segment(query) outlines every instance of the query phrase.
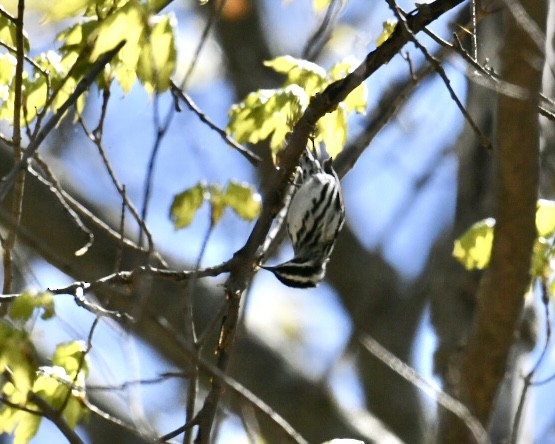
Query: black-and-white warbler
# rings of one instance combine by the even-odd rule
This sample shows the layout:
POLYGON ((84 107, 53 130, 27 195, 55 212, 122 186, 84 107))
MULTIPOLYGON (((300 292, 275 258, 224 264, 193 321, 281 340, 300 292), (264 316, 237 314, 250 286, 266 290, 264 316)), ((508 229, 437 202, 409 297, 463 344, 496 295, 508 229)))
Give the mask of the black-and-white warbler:
POLYGON ((272 272, 281 282, 290 287, 305 288, 316 286, 325 276, 326 266, 335 244, 338 234, 344 224, 345 212, 340 182, 338 177, 332 166, 332 159, 328 158, 321 164, 308 149, 303 155, 297 171, 293 195, 290 201, 286 218, 288 233, 292 243, 295 258, 275 266, 262 267, 272 272))

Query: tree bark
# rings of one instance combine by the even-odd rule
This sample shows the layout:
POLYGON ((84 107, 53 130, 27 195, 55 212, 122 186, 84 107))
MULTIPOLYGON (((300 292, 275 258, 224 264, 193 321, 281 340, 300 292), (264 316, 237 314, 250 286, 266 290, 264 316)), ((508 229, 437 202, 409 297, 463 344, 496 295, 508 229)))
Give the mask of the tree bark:
MULTIPOLYGON (((460 378, 460 396, 480 422, 487 426, 494 407, 494 401, 504 374, 515 335, 518 320, 522 310, 525 292, 530 282, 530 261, 535 234, 535 214, 538 184, 539 131, 538 126, 537 101, 541 77, 541 56, 537 46, 526 29, 518 22, 507 8, 513 8, 509 2, 503 12, 505 19, 505 39, 501 55, 503 80, 524 88, 528 97, 518 98, 501 95, 498 101, 497 140, 494 151, 495 173, 495 234, 490 265, 480 283, 477 295, 477 310, 466 348, 462 354, 458 377, 460 378)), ((458 421, 453 422, 440 442, 473 442, 467 429, 458 421)), ((542 2, 535 0, 522 1, 523 7, 537 24, 545 20, 542 2)))

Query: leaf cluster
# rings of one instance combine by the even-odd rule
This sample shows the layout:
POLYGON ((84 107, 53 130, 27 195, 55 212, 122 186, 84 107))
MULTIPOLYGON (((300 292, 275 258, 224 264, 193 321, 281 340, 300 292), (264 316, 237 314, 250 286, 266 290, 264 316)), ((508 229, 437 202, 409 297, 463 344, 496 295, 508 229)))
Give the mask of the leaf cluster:
POLYGON ((201 182, 194 186, 183 191, 175 196, 170 211, 170 216, 176 229, 187 227, 192 221, 197 211, 205 201, 209 203, 210 207, 210 214, 211 226, 215 226, 220 220, 226 208, 230 208, 241 218, 247 221, 251 221, 257 217, 260 211, 261 205, 261 197, 250 185, 233 181, 230 181, 224 190, 219 184, 208 184, 201 182))
MULTIPOLYGON (((25 37, 24 44, 26 59, 23 81, 21 119, 29 126, 39 116, 50 110, 55 111, 66 101, 90 66, 102 54, 124 41, 125 45, 97 81, 99 88, 107 88, 115 78, 126 94, 138 79, 149 93, 166 91, 169 87, 171 74, 175 71, 176 55, 174 32, 175 20, 172 14, 158 14, 152 3, 135 0, 120 0, 115 2, 104 0, 84 0, 67 2, 58 0, 49 4, 46 20, 74 19, 76 23, 59 33, 56 40, 60 46, 58 51, 49 50, 33 57, 29 56, 30 46, 29 38, 25 37)), ((12 122, 14 115, 16 50, 15 23, 5 16, 0 16, 0 44, 9 51, 0 54, 0 118, 12 122)), ((76 108, 79 113, 83 110, 86 96, 82 95, 77 101, 76 108)))
MULTIPOLYGON (((281 56, 266 62, 266 66, 277 72, 285 75, 286 79, 282 87, 277 89, 262 89, 251 93, 241 102, 232 106, 229 112, 229 121, 227 130, 237 141, 255 143, 270 138, 270 146, 274 155, 280 150, 288 133, 307 107, 311 97, 321 92, 332 82, 344 77, 354 68, 355 64, 348 61, 339 62, 327 71, 315 63, 289 56, 281 56)), ((324 143, 328 154, 333 157, 341 151, 347 140, 347 117, 352 112, 365 113, 367 98, 367 87, 363 84, 358 87, 342 102, 337 106, 336 110, 322 117, 318 122, 314 138, 315 143, 324 143)))
POLYGON ((43 415, 42 408, 36 403, 39 398, 54 410, 65 420, 69 427, 74 428, 87 411, 81 402, 84 397, 85 379, 88 373, 88 366, 85 355, 87 348, 83 341, 76 341, 58 344, 51 360, 51 365, 39 367, 37 354, 29 334, 23 327, 42 310, 41 318, 46 320, 52 318, 55 313, 53 296, 49 293, 37 293, 25 292, 17 297, 9 306, 9 319, 0 323, 0 371, 3 376, 1 390, 3 405, 0 409, 0 433, 14 434, 14 444, 26 444, 37 434, 43 415))

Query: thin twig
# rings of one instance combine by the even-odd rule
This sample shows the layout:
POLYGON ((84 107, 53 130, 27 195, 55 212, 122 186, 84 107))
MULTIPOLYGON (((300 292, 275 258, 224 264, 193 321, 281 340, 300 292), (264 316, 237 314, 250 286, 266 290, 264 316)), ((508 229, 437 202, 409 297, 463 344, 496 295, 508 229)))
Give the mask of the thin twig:
POLYGON ((75 252, 75 256, 81 256, 87 252, 94 242, 94 235, 85 225, 77 213, 69 204, 64 196, 61 186, 46 162, 36 153, 33 160, 39 165, 46 177, 36 174, 35 177, 41 182, 48 187, 48 189, 52 192, 76 226, 86 235, 88 239, 84 246, 80 248, 75 252))
MULTIPOLYGON (((231 392, 250 405, 259 413, 265 416, 282 432, 287 441, 278 441, 281 442, 292 442, 302 444, 307 443, 291 426, 291 425, 269 406, 246 388, 232 378, 228 376, 218 368, 201 357, 198 360, 198 364, 201 369, 212 377, 213 380, 217 379, 225 387, 231 392)), ((191 349, 187 343, 178 337, 166 320, 159 319, 154 319, 155 323, 161 330, 161 332, 170 337, 172 341, 176 342, 184 353, 193 359, 197 359, 197 355, 196 350, 191 349)), ((184 425, 175 431, 171 433, 171 437, 176 436, 183 432, 185 428, 197 422, 193 421, 193 423, 184 425)), ((170 434, 166 434, 158 440, 163 441, 169 438, 170 434)))
MULTIPOLYGON (((184 299, 184 312, 185 336, 192 348, 197 350, 197 361, 200 357, 200 351, 194 319, 194 314, 193 299, 195 292, 198 278, 194 277, 188 282, 187 293, 184 299)), ((194 416, 199 383, 199 370, 195 360, 188 383, 186 395, 186 400, 185 417, 187 422, 191 420, 194 416)), ((210 214, 210 222, 202 243, 194 269, 199 270, 207 248, 209 240, 215 226, 212 216, 210 214)), ((192 431, 190 428, 185 431, 183 438, 183 444, 188 444, 192 443, 193 437, 192 431)))
POLYGON ((188 108, 198 116, 200 120, 219 135, 226 144, 235 149, 249 161, 252 165, 256 166, 261 162, 261 158, 259 156, 237 142, 222 129, 219 127, 209 118, 203 112, 194 102, 191 97, 184 92, 172 81, 170 85, 171 91, 174 96, 184 102, 188 108))
POLYGON ((382 345, 369 335, 365 334, 360 337, 359 341, 364 348, 375 357, 404 379, 419 389, 443 407, 461 419, 468 428, 477 443, 487 443, 489 442, 487 433, 481 424, 471 413, 465 405, 445 392, 438 389, 425 378, 416 372, 413 368, 406 364, 386 349, 382 345))
POLYGON ((549 316, 549 306, 550 302, 546 279, 545 278, 541 278, 539 283, 542 294, 542 301, 545 311, 546 336, 544 345, 539 357, 533 367, 523 378, 523 386, 521 394, 515 414, 515 418, 513 424, 510 443, 512 444, 516 444, 518 440, 519 430, 523 415, 526 396, 529 388, 533 385, 532 380, 539 367, 543 361, 548 351, 549 344, 551 339, 551 326, 549 316))
POLYGON ((118 180, 107 156, 102 141, 102 134, 103 122, 105 114, 105 109, 107 105, 108 96, 103 93, 103 102, 101 116, 97 126, 92 132, 80 114, 77 115, 78 120, 85 134, 96 147, 106 170, 114 187, 122 199, 124 206, 128 208, 131 214, 147 238, 148 248, 149 252, 154 250, 154 245, 152 235, 143 218, 142 219, 134 205, 126 195, 124 187, 118 180))
POLYGON ((314 60, 321 51, 324 46, 329 39, 330 31, 331 26, 336 19, 344 1, 333 0, 329 2, 323 18, 317 29, 312 34, 308 39, 303 49, 301 57, 307 60, 314 60), (340 7, 337 7, 338 3, 340 7))
POLYGON ((404 31, 408 33, 410 39, 414 44, 423 54, 428 61, 432 64, 447 88, 451 97, 478 138, 480 145, 487 149, 491 150, 492 144, 490 140, 478 127, 458 97, 451 84, 450 80, 440 62, 433 56, 429 52, 424 45, 421 44, 408 25, 406 18, 407 18, 407 14, 396 4, 395 0, 386 0, 390 8, 397 18, 404 31))
POLYGON ((189 81, 200 58, 200 55, 207 42, 210 32, 220 16, 226 4, 227 0, 222 0, 217 3, 217 8, 212 10, 211 11, 202 33, 186 73, 181 83, 180 90, 186 90, 189 81))
MULTIPOLYGON (((14 105, 12 146, 15 162, 20 162, 23 157, 21 130, 21 117, 23 97, 23 75, 25 51, 24 44, 24 22, 25 0, 18 0, 18 14, 15 21, 16 33, 16 62, 14 88, 15 89, 14 100, 14 105)), ((11 211, 15 220, 15 227, 11 228, 3 244, 3 293, 7 293, 11 291, 13 276, 12 251, 16 243, 17 233, 21 220, 25 179, 25 171, 20 171, 13 177, 15 182, 11 205, 11 211)))

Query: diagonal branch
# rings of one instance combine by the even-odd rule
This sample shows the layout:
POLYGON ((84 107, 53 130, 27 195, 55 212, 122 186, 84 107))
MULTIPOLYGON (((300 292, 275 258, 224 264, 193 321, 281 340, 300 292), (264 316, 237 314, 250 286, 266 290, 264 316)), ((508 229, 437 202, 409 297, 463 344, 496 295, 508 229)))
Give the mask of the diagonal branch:
MULTIPOLYGON (((351 73, 344 78, 331 84, 321 93, 313 97, 304 113, 295 125, 284 150, 280 170, 276 171, 270 181, 269 192, 266 196, 261 215, 243 248, 236 253, 229 263, 230 275, 225 285, 225 293, 228 306, 222 322, 218 344, 216 349, 217 367, 225 373, 236 332, 241 298, 251 280, 257 267, 257 251, 264 241, 270 229, 273 220, 282 207, 284 194, 289 180, 315 126, 319 119, 336 108, 350 93, 379 68, 391 60, 404 45, 409 41, 410 37, 402 27, 398 26, 387 41, 366 56, 364 61, 351 73)), ((460 4, 464 0, 437 0, 432 3, 419 5, 418 9, 406 19, 407 27, 415 34, 449 10, 460 4)), ((215 379, 202 409, 197 418, 199 430, 195 443, 205 444, 210 441, 210 435, 216 414, 220 398, 224 388, 220 381, 215 379)))

